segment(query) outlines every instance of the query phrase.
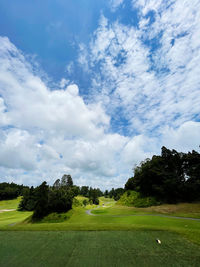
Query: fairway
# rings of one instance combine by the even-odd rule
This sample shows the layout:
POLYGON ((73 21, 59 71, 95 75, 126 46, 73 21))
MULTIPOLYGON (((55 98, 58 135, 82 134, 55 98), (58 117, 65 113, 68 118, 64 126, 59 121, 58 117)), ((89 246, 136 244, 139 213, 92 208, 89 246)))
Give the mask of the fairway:
POLYGON ((54 232, 22 232, 0 232, 0 266, 10 267, 25 266, 85 266, 89 267, 100 266, 199 266, 200 258, 200 248, 174 233, 158 231, 94 231, 72 231, 64 232, 60 231, 54 232), (156 237, 162 241, 162 245, 156 244, 156 237))
MULTIPOLYGON (((100 266, 174 266, 199 266, 200 258, 200 221, 163 217, 163 213, 159 213, 153 210, 137 209, 118 205, 111 199, 100 198, 100 206, 87 205, 86 207, 75 207, 68 212, 58 215, 66 219, 51 220, 49 216, 37 223, 31 223, 30 218, 32 212, 24 212, 16 211, 4 212, 0 214, 0 266, 6 266, 10 267, 17 266, 100 266), (156 239, 161 239, 161 245, 156 243, 156 239), (88 210, 91 210, 91 215, 88 214, 88 210)), ((19 199, 6 202, 0 202, 0 206, 5 209, 17 207, 19 199)), ((193 213, 187 213, 191 218, 193 213)))

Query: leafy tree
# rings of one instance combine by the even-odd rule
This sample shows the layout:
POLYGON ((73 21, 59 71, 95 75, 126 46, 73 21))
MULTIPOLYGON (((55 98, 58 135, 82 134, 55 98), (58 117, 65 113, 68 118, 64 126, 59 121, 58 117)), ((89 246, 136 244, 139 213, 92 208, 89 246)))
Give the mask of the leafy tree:
POLYGON ((67 185, 68 187, 72 187, 73 185, 73 181, 71 175, 67 175, 67 185))
POLYGON ((109 196, 108 190, 105 190, 104 195, 105 198, 108 198, 109 196))
POLYGON ((18 210, 23 211, 21 210, 33 211, 36 205, 37 200, 36 197, 36 191, 32 186, 29 190, 29 188, 25 188, 23 192, 23 196, 18 208, 18 210))
POLYGON ((37 199, 33 215, 33 219, 39 219, 43 217, 48 214, 49 210, 48 204, 48 200, 49 188, 46 182, 44 181, 36 190, 36 199, 37 199))
POLYGON ((49 213, 52 212, 65 212, 71 209, 72 207, 73 196, 72 191, 67 191, 63 188, 59 188, 61 189, 53 189, 49 190, 48 208, 49 213))
POLYGON ((67 176, 68 175, 64 174, 61 179, 61 185, 62 187, 67 186, 67 176))
POLYGON ((147 159, 146 161, 142 161, 140 165, 135 167, 134 172, 134 177, 130 178, 125 185, 125 190, 132 190, 142 193, 140 194, 145 197, 150 196, 156 197, 155 198, 160 201, 170 203, 174 203, 184 201, 191 201, 200 200, 200 154, 195 151, 190 152, 187 154, 183 153, 179 153, 175 150, 170 150, 165 147, 162 147, 161 156, 153 156, 151 160, 147 159))
POLYGON ((74 186, 71 187, 71 189, 73 193, 74 196, 78 196, 80 194, 80 190, 79 186, 74 185, 74 186))
POLYGON ((23 190, 24 188, 28 188, 27 186, 19 185, 18 185, 14 183, 9 183, 3 182, 5 183, 0 183, 0 200, 4 200, 13 199, 17 197, 22 195, 23 194, 23 190))
POLYGON ((81 195, 85 197, 89 197, 89 187, 87 186, 82 186, 80 192, 81 195))
POLYGON ((83 200, 83 204, 85 207, 88 203, 88 200, 86 199, 83 200))
POLYGON ((61 186, 64 187, 72 187, 73 185, 73 181, 71 175, 67 174, 69 175, 64 174, 61 179, 61 186))
POLYGON ((61 183, 60 179, 58 179, 54 182, 53 187, 56 188, 60 188, 61 184, 61 183))

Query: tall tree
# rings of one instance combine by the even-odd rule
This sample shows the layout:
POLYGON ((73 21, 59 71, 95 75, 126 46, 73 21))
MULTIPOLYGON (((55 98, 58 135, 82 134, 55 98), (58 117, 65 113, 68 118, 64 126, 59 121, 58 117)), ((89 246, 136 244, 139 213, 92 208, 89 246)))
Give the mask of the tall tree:
POLYGON ((38 219, 43 217, 48 214, 48 198, 49 188, 45 180, 36 190, 36 196, 37 200, 34 211, 33 216, 33 218, 38 219))
POLYGON ((153 156, 151 160, 147 160, 143 162, 138 166, 134 170, 134 177, 130 178, 127 182, 125 186, 125 190, 133 190, 139 192, 144 196, 152 196, 164 202, 173 203, 183 201, 189 201, 200 200, 200 154, 193 150, 192 153, 184 154, 186 153, 179 153, 175 150, 170 150, 165 147, 162 147, 161 156, 153 156))
POLYGON ((73 181, 71 175, 67 175, 67 185, 68 187, 72 187, 73 185, 73 181))

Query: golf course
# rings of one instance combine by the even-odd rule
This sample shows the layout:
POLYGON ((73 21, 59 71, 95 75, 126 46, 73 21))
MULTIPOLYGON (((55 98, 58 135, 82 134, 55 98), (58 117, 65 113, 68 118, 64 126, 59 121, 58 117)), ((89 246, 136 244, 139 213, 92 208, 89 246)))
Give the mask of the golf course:
MULTIPOLYGON (((55 214, 57 213, 50 214, 38 222, 33 223, 30 219, 32 212, 16 211, 21 198, 12 200, 0 201, 0 266, 199 266, 200 258, 200 204, 191 204, 163 205, 145 208, 137 208, 124 206, 120 205, 112 199, 108 198, 100 197, 100 202, 98 206, 94 205, 78 206, 65 213, 55 214), (161 244, 155 241, 160 240, 161 244)), ((77 197, 80 203, 85 197, 77 197)))

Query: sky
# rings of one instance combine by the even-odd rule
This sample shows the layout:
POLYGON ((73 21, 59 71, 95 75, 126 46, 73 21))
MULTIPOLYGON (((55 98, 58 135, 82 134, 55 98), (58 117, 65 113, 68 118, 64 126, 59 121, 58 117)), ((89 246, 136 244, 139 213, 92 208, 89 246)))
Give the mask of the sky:
POLYGON ((51 184, 64 174, 71 174, 75 184, 110 189, 114 187, 123 187, 129 177, 133 176, 133 168, 142 161, 160 153, 162 146, 184 152, 195 150, 199 152, 200 134, 200 0, 50 0, 46 1, 30 0, 0 0, 0 182, 4 181, 37 186, 44 180, 51 184))

